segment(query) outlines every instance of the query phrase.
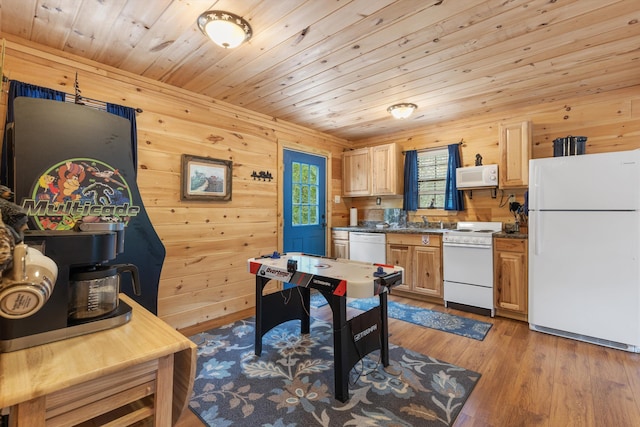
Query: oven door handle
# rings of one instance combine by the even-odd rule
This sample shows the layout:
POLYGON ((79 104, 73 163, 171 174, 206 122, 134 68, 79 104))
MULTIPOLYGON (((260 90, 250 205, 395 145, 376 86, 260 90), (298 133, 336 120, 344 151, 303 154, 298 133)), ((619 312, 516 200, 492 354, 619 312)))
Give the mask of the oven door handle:
POLYGON ((443 243, 443 247, 462 247, 466 248, 485 249, 490 249, 493 247, 490 245, 481 245, 475 244, 455 243, 443 243))

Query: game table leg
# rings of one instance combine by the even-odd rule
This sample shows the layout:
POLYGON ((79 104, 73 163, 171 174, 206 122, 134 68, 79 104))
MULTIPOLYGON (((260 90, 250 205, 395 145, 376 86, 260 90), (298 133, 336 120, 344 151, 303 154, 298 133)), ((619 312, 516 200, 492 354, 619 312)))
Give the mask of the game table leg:
MULTIPOLYGON (((349 374, 353 366, 366 354, 357 354, 353 339, 352 331, 347 318, 346 297, 329 294, 327 299, 332 310, 333 316, 334 370, 334 382, 335 398, 343 403, 349 401, 349 389, 348 384, 349 374)), ((387 312, 387 293, 384 292, 379 295, 380 303, 380 329, 378 332, 380 335, 380 348, 381 360, 384 367, 389 366, 388 323, 387 312)))
POLYGON ((389 366, 389 353, 388 330, 388 308, 387 304, 388 300, 388 292, 383 292, 379 294, 379 298, 381 315, 381 329, 380 333, 381 343, 381 360, 384 367, 389 366))
POLYGON ((330 304, 333 314, 333 331, 334 353, 334 382, 335 398, 343 403, 349 400, 348 378, 351 367, 349 361, 349 341, 351 338, 347 324, 347 315, 346 298, 341 296, 331 295, 330 300, 330 304))
POLYGON ((255 308, 256 314, 254 350, 256 355, 260 356, 262 352, 262 339, 263 335, 262 330, 262 317, 263 313, 262 300, 262 293, 263 289, 266 284, 271 279, 256 276, 255 308))
POLYGON ((301 320, 301 334, 308 334, 310 331, 310 290, 305 287, 295 287, 267 295, 263 295, 263 291, 270 278, 260 276, 256 276, 256 297, 255 304, 256 316, 254 350, 256 355, 260 356, 262 352, 262 339, 265 334, 274 327, 289 320, 301 320), (269 307, 267 311, 263 310, 265 306, 269 307))

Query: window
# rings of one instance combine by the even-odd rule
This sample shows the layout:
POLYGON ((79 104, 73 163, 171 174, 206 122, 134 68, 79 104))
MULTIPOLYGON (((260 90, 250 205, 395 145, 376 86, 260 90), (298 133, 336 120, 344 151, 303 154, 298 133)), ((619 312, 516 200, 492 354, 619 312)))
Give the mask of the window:
POLYGON ((311 225, 317 225, 319 220, 319 206, 318 192, 319 180, 318 173, 319 171, 317 166, 298 162, 292 162, 292 226, 311 225))
POLYGON ((444 209, 446 183, 448 164, 448 151, 446 147, 436 149, 420 151, 417 153, 418 169, 418 209, 444 209))

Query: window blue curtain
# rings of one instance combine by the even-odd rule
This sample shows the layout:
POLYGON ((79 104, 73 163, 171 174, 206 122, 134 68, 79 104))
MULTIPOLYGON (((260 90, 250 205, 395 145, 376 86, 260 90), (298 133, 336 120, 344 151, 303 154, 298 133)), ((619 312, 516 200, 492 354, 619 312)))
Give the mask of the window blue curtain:
POLYGON ((0 163, 0 184, 7 186, 12 187, 13 172, 12 168, 13 160, 13 148, 11 143, 8 139, 8 132, 14 120, 14 111, 13 102, 15 98, 20 96, 61 101, 65 101, 65 93, 55 90, 25 83, 13 80, 10 81, 7 104, 7 111, 0 163))
POLYGON ((463 191, 456 190, 456 168, 460 167, 461 165, 459 150, 459 143, 448 145, 448 163, 445 193, 445 198, 444 209, 447 210, 460 211, 464 210, 464 202, 463 191))
POLYGON ((107 103, 106 106, 107 112, 111 113, 129 120, 131 124, 131 139, 132 159, 134 168, 134 172, 137 177, 137 135, 136 112, 134 108, 113 104, 107 103))
POLYGON ((405 151, 404 170, 404 187, 403 210, 408 211, 417 211, 418 207, 418 175, 417 152, 416 150, 405 151))

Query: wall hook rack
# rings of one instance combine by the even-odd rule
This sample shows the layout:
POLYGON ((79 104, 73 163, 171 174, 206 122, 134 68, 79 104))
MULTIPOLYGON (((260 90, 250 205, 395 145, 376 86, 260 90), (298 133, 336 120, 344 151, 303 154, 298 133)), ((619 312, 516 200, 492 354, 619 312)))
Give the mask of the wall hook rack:
POLYGON ((267 171, 258 171, 260 172, 253 171, 251 175, 251 176, 254 180, 258 179, 258 180, 262 179, 264 181, 269 180, 270 182, 273 178, 273 177, 271 173, 267 171))

